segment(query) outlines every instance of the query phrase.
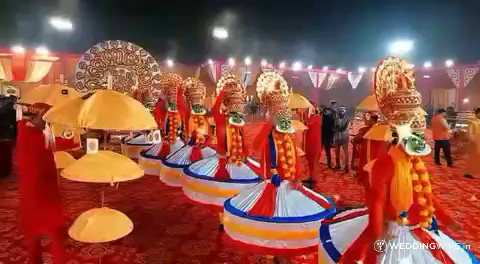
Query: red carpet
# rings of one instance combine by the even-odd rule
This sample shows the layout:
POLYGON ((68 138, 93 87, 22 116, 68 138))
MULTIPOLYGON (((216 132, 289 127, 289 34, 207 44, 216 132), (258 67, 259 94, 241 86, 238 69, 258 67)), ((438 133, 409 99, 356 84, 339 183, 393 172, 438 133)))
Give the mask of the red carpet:
MULTIPOLYGON (((68 239, 67 248, 72 257, 68 264, 84 263, 89 264, 98 263, 98 259, 102 256, 102 263, 154 264, 169 263, 213 264, 234 263, 273 263, 272 259, 263 255, 240 251, 229 246, 219 229, 218 209, 192 202, 182 194, 181 189, 168 187, 161 183, 157 177, 146 176, 138 180, 120 184, 118 189, 100 185, 79 183, 61 180, 61 189, 70 224, 81 212, 100 205, 100 187, 106 187, 106 204, 127 214, 135 224, 134 231, 128 236, 112 243, 96 244, 85 244, 68 239)), ((444 230, 455 238, 469 245, 478 256, 480 251, 480 202, 467 200, 474 194, 480 189, 480 179, 470 180, 463 178, 464 159, 456 160, 456 168, 434 167, 432 157, 426 157, 426 163, 430 170, 435 194, 455 219, 463 225, 463 233, 452 234, 449 230, 444 230)), ((0 180, 0 262, 5 264, 26 263, 26 254, 22 238, 22 233, 17 224, 17 208, 18 202, 16 178, 15 174, 0 180)), ((314 178, 318 180, 316 190, 330 195, 338 194, 352 205, 362 205, 364 195, 362 187, 358 185, 354 176, 332 170, 324 169, 324 164, 319 164, 314 178)), ((316 263, 315 254, 294 258, 291 263, 316 263)), ((45 252, 44 257, 45 263, 51 263, 51 255, 45 252)), ((49 241, 45 240, 43 244, 47 246, 49 241)))

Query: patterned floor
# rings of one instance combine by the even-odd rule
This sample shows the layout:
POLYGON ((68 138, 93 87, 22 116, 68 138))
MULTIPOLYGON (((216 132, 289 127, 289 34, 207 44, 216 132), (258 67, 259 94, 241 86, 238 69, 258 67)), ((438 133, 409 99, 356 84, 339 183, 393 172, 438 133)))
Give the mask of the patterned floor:
MULTIPOLYGON (((106 189, 106 204, 127 214, 134 221, 135 229, 129 236, 111 243, 97 244, 85 244, 68 239, 67 248, 71 256, 69 264, 83 263, 88 264, 98 263, 101 257, 102 263, 135 264, 186 263, 193 264, 258 263, 273 263, 272 259, 266 256, 230 248, 223 234, 219 230, 218 208, 197 204, 185 197, 180 189, 168 187, 152 176, 146 176, 138 180, 120 184, 118 189, 106 186, 70 182, 66 180, 61 180, 61 189, 70 224, 81 212, 99 205, 101 187, 106 189)), ((464 232, 450 235, 469 245, 478 256, 480 251, 480 202, 468 199, 479 191, 480 179, 469 180, 462 177, 465 159, 456 159, 457 168, 451 169, 445 166, 435 167, 431 157, 427 157, 426 162, 430 170, 435 194, 441 201, 455 219, 463 225, 464 232)), ((26 254, 21 232, 17 224, 17 209, 18 201, 16 176, 14 174, 0 180, 0 263, 11 264, 26 263, 26 254)), ((354 176, 337 171, 324 169, 324 164, 320 164, 313 176, 318 182, 315 189, 331 196, 336 194, 353 205, 361 205, 363 201, 363 189, 358 185, 354 176)), ((290 263, 317 263, 315 254, 293 258, 290 263)), ((44 263, 52 263, 51 254, 44 253, 44 263)), ((43 245, 47 246, 49 242, 45 238, 43 245)))

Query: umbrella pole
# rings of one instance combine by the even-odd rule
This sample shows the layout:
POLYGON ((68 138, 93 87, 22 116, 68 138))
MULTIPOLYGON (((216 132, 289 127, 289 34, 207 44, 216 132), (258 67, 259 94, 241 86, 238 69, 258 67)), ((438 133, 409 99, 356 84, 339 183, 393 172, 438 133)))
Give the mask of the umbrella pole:
POLYGON ((107 137, 107 131, 104 131, 104 150, 107 150, 107 140, 108 142, 107 137))
POLYGON ((101 209, 104 205, 104 191, 102 188, 101 195, 101 209))

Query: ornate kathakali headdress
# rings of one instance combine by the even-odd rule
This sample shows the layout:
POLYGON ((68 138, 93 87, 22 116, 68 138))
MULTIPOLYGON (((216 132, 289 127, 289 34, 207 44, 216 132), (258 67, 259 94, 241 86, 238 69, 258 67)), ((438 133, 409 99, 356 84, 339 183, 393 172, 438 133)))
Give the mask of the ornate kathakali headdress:
POLYGON ((217 84, 217 94, 223 90, 225 94, 223 104, 226 106, 229 117, 229 122, 238 125, 244 125, 244 111, 246 104, 245 96, 246 94, 244 86, 240 82, 233 74, 228 74, 221 77, 217 84))
POLYGON ((183 86, 185 90, 184 92, 191 109, 192 114, 197 115, 202 115, 206 114, 206 110, 204 106, 204 101, 206 94, 206 88, 204 84, 198 79, 193 77, 187 77, 183 82, 183 86))
POLYGON ((170 72, 163 75, 162 76, 160 80, 160 86, 164 93, 166 98, 167 104, 167 110, 171 112, 176 112, 177 108, 176 104, 178 88, 180 88, 182 84, 182 77, 179 75, 175 73, 170 72))
POLYGON ((422 102, 420 93, 415 89, 412 66, 405 60, 395 57, 386 57, 378 66, 375 73, 374 86, 374 91, 379 108, 386 119, 397 133, 398 139, 398 143, 401 144, 409 155, 421 156, 429 154, 431 150, 422 137, 426 128, 426 120, 420 109, 421 102, 422 102))
POLYGON ((274 119, 276 128, 279 132, 290 133, 296 132, 295 131, 291 121, 292 114, 290 109, 288 108, 289 92, 288 84, 281 75, 275 72, 264 72, 259 77, 257 81, 257 94, 261 101, 266 107, 271 115, 274 119))

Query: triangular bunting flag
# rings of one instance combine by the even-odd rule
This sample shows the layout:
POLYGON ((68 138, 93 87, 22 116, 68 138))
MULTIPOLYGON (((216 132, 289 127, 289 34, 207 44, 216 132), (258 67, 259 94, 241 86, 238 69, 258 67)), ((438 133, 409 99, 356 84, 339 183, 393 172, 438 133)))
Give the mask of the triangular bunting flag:
POLYGON ((319 71, 318 76, 317 88, 320 88, 324 81, 327 75, 327 73, 325 72, 320 72, 319 71))
POLYGON ((314 71, 308 71, 308 75, 309 75, 311 81, 314 88, 318 88, 318 73, 314 71))
POLYGON ((334 74, 330 74, 328 78, 327 83, 326 90, 332 90, 330 89, 334 88, 334 86, 339 77, 338 75, 334 74))
POLYGON ((210 74, 212 78, 212 79, 216 84, 217 80, 217 71, 216 67, 217 68, 216 64, 218 63, 214 62, 213 63, 209 63, 209 68, 210 74))
POLYGON ((221 76, 223 76, 224 75, 232 72, 232 68, 227 64, 223 64, 221 67, 221 76))
POLYGON ((464 87, 468 87, 467 86, 471 81, 477 73, 479 69, 478 67, 473 67, 475 68, 468 68, 464 69, 464 87))
POLYGON ((361 80, 363 76, 363 73, 357 72, 348 72, 347 77, 349 81, 350 82, 353 89, 357 89, 356 88, 361 80))
POLYGON ((460 69, 458 68, 448 68, 447 71, 448 75, 454 84, 456 88, 459 88, 460 86, 460 69))
POLYGON ((199 78, 200 75, 201 67, 198 67, 195 72, 195 77, 198 78, 199 78))
POLYGON ((240 77, 241 83, 245 86, 251 85, 252 81, 252 72, 247 68, 249 67, 242 67, 241 71, 241 75, 240 77))

